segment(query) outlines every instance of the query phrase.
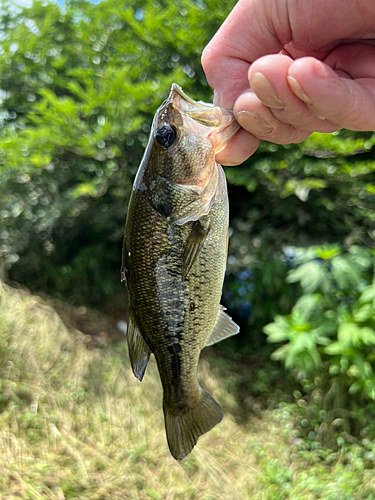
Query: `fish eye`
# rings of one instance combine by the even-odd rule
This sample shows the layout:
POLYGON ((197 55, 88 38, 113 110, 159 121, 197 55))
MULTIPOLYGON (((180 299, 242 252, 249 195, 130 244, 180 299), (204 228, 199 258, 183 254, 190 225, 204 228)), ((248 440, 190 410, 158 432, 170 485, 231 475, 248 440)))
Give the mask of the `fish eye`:
POLYGON ((177 132, 176 128, 172 125, 168 124, 161 124, 156 131, 155 135, 155 139, 157 143, 165 149, 166 149, 173 145, 177 137, 177 132))

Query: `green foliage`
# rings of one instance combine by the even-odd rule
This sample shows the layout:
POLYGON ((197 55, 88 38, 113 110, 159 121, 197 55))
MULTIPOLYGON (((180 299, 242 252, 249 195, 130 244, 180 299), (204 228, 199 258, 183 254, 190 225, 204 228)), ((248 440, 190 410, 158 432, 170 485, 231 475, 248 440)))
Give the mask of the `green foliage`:
POLYGON ((211 91, 206 84, 200 64, 200 52, 233 5, 232 1, 193 3, 182 0, 176 2, 132 1, 123 6, 114 0, 107 0, 94 5, 87 1, 71 0, 62 12, 57 4, 35 1, 30 8, 15 7, 5 2, 1 5, 0 22, 2 33, 0 61, 1 100, 0 105, 0 250, 12 279, 21 281, 32 288, 42 289, 83 302, 98 303, 120 292, 119 273, 121 246, 126 209, 132 182, 144 149, 154 112, 167 95, 172 82, 176 81, 191 95, 210 101, 211 91))
POLYGON ((319 410, 319 402, 311 400, 309 404, 303 399, 299 399, 296 404, 279 403, 279 408, 267 413, 270 423, 269 427, 270 431, 282 432, 283 438, 289 445, 288 450, 267 446, 255 446, 254 450, 257 457, 257 466, 260 471, 259 482, 263 485, 261 500, 281 499, 332 500, 346 499, 351 500, 371 500, 375 498, 375 489, 372 481, 375 464, 374 442, 366 436, 366 431, 362 435, 362 439, 355 439, 347 434, 344 429, 336 427, 335 441, 332 448, 323 446, 319 440, 323 410, 319 410))
MULTIPOLYGON (((314 134, 301 144, 295 145, 279 145, 262 143, 259 149, 243 166, 227 168, 226 171, 229 182, 237 186, 244 186, 252 203, 243 204, 238 190, 237 196, 238 202, 234 201, 233 206, 236 218, 234 227, 246 227, 256 241, 258 246, 262 246, 267 253, 279 249, 282 245, 307 246, 318 243, 373 244, 375 237, 375 215, 373 203, 373 191, 375 183, 375 164, 373 160, 374 134, 370 132, 362 133, 342 131, 332 134, 314 134)), ((237 256, 237 265, 246 265, 247 254, 237 256)), ((233 239, 244 239, 243 235, 234 230, 233 239)), ((249 249, 254 245, 250 239, 249 249)))
MULTIPOLYGON (((114 0, 105 0, 96 5, 80 0, 70 0, 62 12, 56 3, 34 2, 30 8, 15 7, 6 1, 1 5, 0 95, 0 252, 11 277, 31 287, 83 302, 100 303, 121 292, 118 276, 124 220, 131 185, 145 146, 153 114, 167 94, 170 84, 175 81, 194 97, 209 101, 213 93, 206 83, 200 63, 201 51, 235 3, 229 0, 196 2, 183 0, 159 2, 132 0, 124 7, 114 0)), ((230 190, 233 235, 231 241, 229 272, 229 292, 236 292, 238 274, 250 267, 256 276, 256 292, 251 293, 252 312, 247 325, 257 332, 255 344, 262 345, 260 330, 277 313, 285 313, 294 297, 285 285, 284 275, 287 269, 281 261, 283 245, 304 246, 329 242, 371 244, 375 233, 373 202, 375 180, 373 154, 375 139, 372 133, 342 131, 335 134, 315 134, 301 145, 278 145, 262 143, 256 154, 242 166, 226 169, 230 190)))
POLYGON ((317 375, 325 372, 330 379, 341 384, 345 391, 375 400, 375 359, 374 355, 375 337, 375 281, 374 277, 375 251, 363 247, 353 246, 346 252, 342 252, 339 247, 310 248, 308 252, 300 257, 300 265, 289 272, 287 280, 291 283, 299 283, 303 292, 292 309, 291 314, 276 317, 274 322, 267 325, 264 329, 269 341, 275 343, 284 342, 273 354, 274 359, 282 360, 287 368, 295 371, 297 377, 313 380, 317 375))

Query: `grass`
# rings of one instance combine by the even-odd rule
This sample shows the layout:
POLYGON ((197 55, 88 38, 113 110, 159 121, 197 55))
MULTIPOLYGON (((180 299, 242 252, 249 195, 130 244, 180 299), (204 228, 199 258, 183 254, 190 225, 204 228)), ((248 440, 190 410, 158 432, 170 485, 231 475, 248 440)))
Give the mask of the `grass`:
POLYGON ((27 295, 0 283, 0 500, 20 499, 61 500, 67 499, 92 500, 159 499, 172 500, 225 500, 229 499, 280 500, 289 499, 316 500, 375 500, 374 459, 372 445, 347 447, 345 453, 324 450, 299 438, 295 415, 300 409, 295 405, 281 405, 277 410, 261 412, 260 418, 250 413, 246 419, 240 399, 231 391, 235 378, 223 374, 223 361, 205 355, 200 364, 199 377, 203 385, 223 407, 225 414, 223 422, 200 439, 192 453, 180 463, 171 458, 166 442, 161 404, 162 396, 160 383, 154 359, 150 363, 143 382, 139 383, 132 374, 124 340, 111 344, 105 349, 87 349, 88 338, 78 330, 67 327, 53 308, 37 296, 27 295))

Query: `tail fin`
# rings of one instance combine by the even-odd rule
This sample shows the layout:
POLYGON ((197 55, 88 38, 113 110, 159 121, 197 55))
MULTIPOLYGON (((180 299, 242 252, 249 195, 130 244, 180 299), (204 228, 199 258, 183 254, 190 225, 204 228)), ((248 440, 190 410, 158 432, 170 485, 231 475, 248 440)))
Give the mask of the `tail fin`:
POLYGON ((170 451, 172 455, 176 460, 180 460, 190 453, 197 441, 199 437, 207 432, 222 420, 223 414, 221 407, 208 393, 201 389, 201 396, 197 404, 192 407, 188 406, 182 409, 178 413, 170 411, 164 400, 163 406, 167 439, 170 451))

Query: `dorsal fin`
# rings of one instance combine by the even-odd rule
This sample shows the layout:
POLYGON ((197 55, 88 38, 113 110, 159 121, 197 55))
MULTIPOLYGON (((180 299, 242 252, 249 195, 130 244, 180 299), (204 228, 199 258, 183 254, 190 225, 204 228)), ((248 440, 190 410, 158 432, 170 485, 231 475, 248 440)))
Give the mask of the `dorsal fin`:
POLYGON ((231 317, 224 312, 225 308, 220 304, 217 317, 216 322, 210 335, 205 345, 205 346, 209 346, 236 334, 240 331, 239 326, 233 321, 231 317))

